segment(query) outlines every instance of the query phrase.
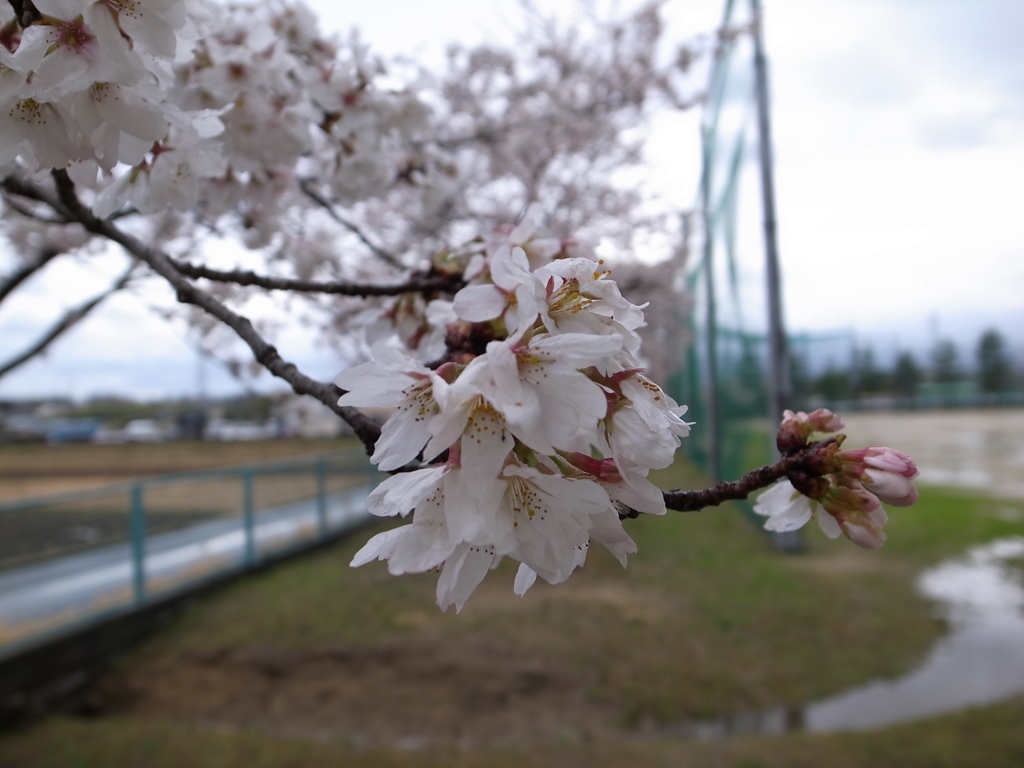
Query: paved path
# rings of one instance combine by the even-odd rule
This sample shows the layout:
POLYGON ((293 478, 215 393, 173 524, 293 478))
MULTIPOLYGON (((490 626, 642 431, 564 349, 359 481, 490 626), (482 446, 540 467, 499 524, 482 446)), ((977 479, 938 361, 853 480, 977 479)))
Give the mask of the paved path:
MULTIPOLYGON (((107 612, 121 610, 138 602, 131 544, 127 542, 0 573, 0 655, 4 646, 13 646, 37 636, 57 632, 107 612)), ((187 528, 146 538, 144 565, 144 596, 157 596, 230 571, 239 570, 264 558, 313 543, 321 536, 321 522, 315 498, 257 512, 254 516, 251 554, 241 517, 204 522, 187 528)), ((327 495, 325 509, 326 530, 332 534, 356 527, 370 519, 364 503, 371 486, 365 486, 327 495)))

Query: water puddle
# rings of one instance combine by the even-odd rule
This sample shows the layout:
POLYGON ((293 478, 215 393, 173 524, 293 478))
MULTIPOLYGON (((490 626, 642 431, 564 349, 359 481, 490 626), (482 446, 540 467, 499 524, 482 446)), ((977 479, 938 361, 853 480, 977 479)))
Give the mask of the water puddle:
POLYGON ((1024 557, 1024 537, 1011 537, 973 548, 963 556, 930 569, 921 574, 918 585, 923 594, 939 603, 951 632, 937 643, 921 666, 898 679, 874 682, 804 706, 736 716, 722 720, 686 723, 672 729, 673 733, 703 740, 741 733, 777 734, 797 731, 822 732, 866 730, 963 709, 970 706, 993 703, 1024 691, 1024 577, 1006 564, 1009 559, 1024 557))

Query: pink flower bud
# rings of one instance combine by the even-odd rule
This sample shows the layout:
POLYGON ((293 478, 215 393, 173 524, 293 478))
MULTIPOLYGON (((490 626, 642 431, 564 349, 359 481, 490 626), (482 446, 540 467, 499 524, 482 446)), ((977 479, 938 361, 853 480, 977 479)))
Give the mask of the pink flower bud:
POLYGON ((919 497, 919 493, 911 481, 901 474, 890 472, 869 469, 864 472, 862 479, 865 489, 877 496, 882 502, 896 506, 909 506, 915 503, 919 497))
POLYGON ((918 500, 920 494, 910 481, 919 474, 917 468, 912 460, 903 453, 887 447, 870 447, 865 449, 840 451, 837 456, 843 463, 842 474, 862 482, 867 490, 878 497, 882 502, 897 506, 910 506, 918 500))
POLYGON ((881 547, 887 539, 886 534, 879 528, 858 525, 853 523, 848 523, 842 526, 844 534, 852 541, 860 547, 868 549, 877 549, 881 547))
POLYGON ((784 411, 782 421, 776 437, 777 446, 783 455, 787 455, 805 446, 814 432, 831 433, 843 428, 843 423, 837 416, 827 409, 817 409, 809 414, 802 412, 784 411))
POLYGON ((807 421, 813 426, 815 431, 829 433, 833 433, 844 428, 844 424, 839 417, 827 409, 819 408, 807 415, 807 421))
POLYGON ((867 490, 858 482, 854 480, 832 487, 823 502, 826 511, 835 518, 844 534, 857 545, 865 548, 878 549, 887 539, 882 527, 888 522, 888 517, 877 496, 867 490))
POLYGON ((918 470, 912 459, 904 454, 894 449, 886 447, 870 447, 864 450, 864 464, 887 472, 896 473, 908 479, 912 479, 918 475, 918 470))

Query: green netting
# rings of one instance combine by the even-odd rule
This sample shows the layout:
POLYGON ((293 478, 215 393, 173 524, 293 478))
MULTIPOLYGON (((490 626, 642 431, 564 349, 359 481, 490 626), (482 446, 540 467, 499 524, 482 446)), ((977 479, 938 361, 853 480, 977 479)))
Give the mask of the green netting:
MULTIPOLYGON (((699 207, 702 212, 704 243, 700 257, 689 275, 689 290, 696 299, 690 321, 694 340, 670 382, 676 398, 690 405, 690 415, 699 424, 685 444, 691 458, 716 479, 732 479, 773 459, 773 446, 768 387, 769 354, 764 313, 764 288, 755 287, 762 272, 763 242, 745 243, 738 237, 741 212, 750 221, 759 211, 740 211, 744 161, 750 156, 748 138, 754 113, 755 96, 751 88, 752 50, 748 35, 725 36, 715 56, 701 130, 703 163, 699 207), (751 293, 762 293, 752 302, 751 293)), ((741 12, 731 0, 724 5, 723 28, 734 28, 750 20, 737 17, 741 12)))

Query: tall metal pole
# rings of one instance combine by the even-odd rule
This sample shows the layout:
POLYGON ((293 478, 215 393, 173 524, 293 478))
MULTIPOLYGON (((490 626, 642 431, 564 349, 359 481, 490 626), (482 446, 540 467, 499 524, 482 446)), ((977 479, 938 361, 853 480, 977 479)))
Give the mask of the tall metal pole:
MULTIPOLYGON (((777 423, 791 399, 788 354, 783 319, 775 202, 767 72, 763 39, 763 15, 760 0, 750 0, 754 29, 754 59, 759 136, 759 155, 761 170, 762 202, 763 208, 766 274, 768 301, 769 375, 769 397, 770 423, 777 423)), ((776 532, 773 537, 775 547, 782 552, 799 552, 807 547, 801 530, 785 532, 776 532)))
POLYGON ((722 481, 721 450, 722 429, 720 404, 718 395, 719 383, 716 298, 714 274, 714 262, 713 217, 711 211, 711 190, 712 164, 714 133, 706 129, 702 129, 704 161, 701 189, 701 196, 703 216, 703 250, 706 303, 705 333, 706 349, 705 402, 706 406, 707 462, 707 472, 713 482, 722 481))
POLYGON ((763 14, 760 0, 750 0, 754 26, 753 38, 759 137, 759 154, 761 173, 768 308, 769 364, 769 404, 772 421, 780 419, 791 398, 785 333, 783 320, 775 202, 767 72, 763 39, 763 14))

